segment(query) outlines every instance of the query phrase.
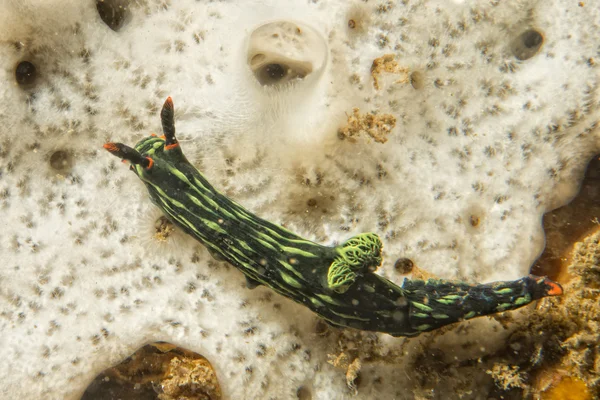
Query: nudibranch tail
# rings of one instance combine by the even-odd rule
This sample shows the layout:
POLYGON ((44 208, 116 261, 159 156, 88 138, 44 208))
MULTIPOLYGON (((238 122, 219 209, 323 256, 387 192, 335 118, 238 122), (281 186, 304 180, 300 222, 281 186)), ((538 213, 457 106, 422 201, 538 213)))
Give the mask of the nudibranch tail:
POLYGON ((411 325, 419 331, 429 331, 451 323, 519 308, 543 297, 561 295, 563 287, 545 277, 528 276, 514 281, 503 281, 477 285, 431 279, 426 281, 416 280, 406 280, 402 287, 405 291, 409 304, 411 325))

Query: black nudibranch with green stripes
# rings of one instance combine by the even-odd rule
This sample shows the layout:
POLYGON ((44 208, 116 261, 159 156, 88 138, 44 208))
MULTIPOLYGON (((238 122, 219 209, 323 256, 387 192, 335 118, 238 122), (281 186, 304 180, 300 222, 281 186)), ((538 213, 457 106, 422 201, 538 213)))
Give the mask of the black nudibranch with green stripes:
POLYGON ((131 163, 131 169, 145 184, 152 200, 172 222, 203 244, 216 258, 229 262, 245 274, 249 289, 262 284, 312 310, 333 326, 389 333, 394 336, 412 336, 463 320, 518 308, 543 297, 563 294, 561 286, 544 277, 525 277, 519 280, 477 285, 439 280, 406 280, 399 286, 375 273, 382 260, 382 243, 375 233, 366 233, 355 236, 338 246, 328 247, 306 240, 284 228, 256 216, 216 190, 196 168, 186 159, 175 136, 173 103, 170 96, 163 105, 161 115, 164 137, 150 136, 136 144, 135 149, 119 143, 108 143, 103 146, 112 154, 131 163))

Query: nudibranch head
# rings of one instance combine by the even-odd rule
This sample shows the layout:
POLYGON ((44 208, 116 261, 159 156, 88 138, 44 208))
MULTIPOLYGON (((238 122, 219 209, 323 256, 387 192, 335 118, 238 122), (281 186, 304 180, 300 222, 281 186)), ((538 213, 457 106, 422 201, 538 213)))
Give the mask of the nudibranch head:
POLYGON ((158 182, 163 179, 168 179, 168 176, 176 171, 175 164, 179 161, 186 161, 182 153, 175 135, 174 116, 174 107, 171 97, 168 97, 165 102, 161 111, 161 119, 164 135, 160 137, 153 134, 139 141, 133 148, 121 143, 106 143, 103 147, 112 154, 131 164, 131 170, 137 174, 143 181, 150 184, 158 182))

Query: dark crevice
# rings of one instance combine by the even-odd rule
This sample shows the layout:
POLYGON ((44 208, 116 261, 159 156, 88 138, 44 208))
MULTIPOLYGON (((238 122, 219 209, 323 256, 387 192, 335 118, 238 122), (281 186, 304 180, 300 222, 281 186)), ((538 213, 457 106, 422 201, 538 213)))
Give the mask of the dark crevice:
POLYGON ((22 86, 26 86, 31 85, 35 82, 37 75, 37 70, 34 64, 29 61, 22 61, 17 64, 15 71, 15 77, 18 84, 22 86))
POLYGON ((547 276, 551 279, 564 283, 570 279, 566 269, 571 262, 570 254, 574 244, 594 230, 600 229, 600 157, 595 155, 589 163, 578 194, 569 204, 547 213, 543 216, 543 227, 546 238, 546 248, 531 270, 532 275, 547 276))
POLYGON ((62 150, 58 150, 53 153, 50 157, 49 163, 52 169, 59 172, 63 172, 67 171, 71 169, 73 165, 73 158, 71 154, 67 151, 62 150))
POLYGON ((108 27, 114 31, 119 31, 130 18, 130 11, 126 0, 97 0, 96 5, 99 15, 103 22, 105 22, 108 27))
POLYGON ((544 42, 544 36, 538 31, 534 29, 528 29, 519 35, 517 39, 513 43, 512 50, 515 57, 520 60, 526 60, 532 57, 538 53, 544 42))

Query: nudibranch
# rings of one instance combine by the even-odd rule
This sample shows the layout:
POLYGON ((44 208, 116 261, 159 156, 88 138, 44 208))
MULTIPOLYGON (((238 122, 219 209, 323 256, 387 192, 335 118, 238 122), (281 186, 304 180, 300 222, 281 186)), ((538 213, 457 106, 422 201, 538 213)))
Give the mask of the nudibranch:
POLYGON ((561 295, 563 290, 560 285, 544 277, 529 276, 513 281, 505 281, 474 285, 466 283, 432 279, 426 281, 405 279, 402 285, 398 285, 374 273, 382 261, 382 242, 375 233, 359 234, 336 246, 325 246, 305 239, 280 226, 260 218, 215 189, 207 180, 185 157, 175 134, 173 101, 168 97, 160 113, 164 136, 152 135, 141 140, 133 148, 120 143, 107 143, 103 147, 114 155, 130 163, 132 171, 144 182, 152 200, 174 224, 203 244, 215 258, 227 261, 244 273, 249 289, 262 285, 309 308, 333 326, 381 332, 396 336, 412 336, 463 320, 519 308, 543 297, 561 295))

